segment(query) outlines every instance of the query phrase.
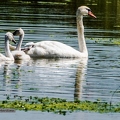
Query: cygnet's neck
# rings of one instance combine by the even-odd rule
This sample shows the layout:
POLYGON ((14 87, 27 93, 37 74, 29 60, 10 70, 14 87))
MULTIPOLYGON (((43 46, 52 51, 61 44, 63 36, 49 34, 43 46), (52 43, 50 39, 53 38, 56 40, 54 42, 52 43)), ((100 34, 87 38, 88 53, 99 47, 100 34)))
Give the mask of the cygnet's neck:
POLYGON ((19 41, 16 47, 16 50, 21 51, 22 42, 24 37, 24 34, 23 34, 19 36, 19 41))
POLYGON ((6 57, 10 57, 8 58, 14 59, 12 53, 10 52, 9 45, 9 41, 6 37, 5 40, 5 53, 6 57))

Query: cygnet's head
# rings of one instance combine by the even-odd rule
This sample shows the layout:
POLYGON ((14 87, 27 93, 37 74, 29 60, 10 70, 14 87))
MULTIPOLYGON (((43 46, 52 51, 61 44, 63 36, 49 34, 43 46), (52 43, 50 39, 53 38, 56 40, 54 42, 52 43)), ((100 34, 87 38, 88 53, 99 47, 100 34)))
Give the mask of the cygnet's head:
POLYGON ((5 35, 5 39, 7 40, 8 39, 10 41, 14 42, 16 45, 16 42, 12 33, 11 32, 7 32, 5 35))
POLYGON ((16 29, 13 33, 14 36, 19 36, 23 35, 24 37, 24 32, 22 28, 18 28, 20 29, 16 29))

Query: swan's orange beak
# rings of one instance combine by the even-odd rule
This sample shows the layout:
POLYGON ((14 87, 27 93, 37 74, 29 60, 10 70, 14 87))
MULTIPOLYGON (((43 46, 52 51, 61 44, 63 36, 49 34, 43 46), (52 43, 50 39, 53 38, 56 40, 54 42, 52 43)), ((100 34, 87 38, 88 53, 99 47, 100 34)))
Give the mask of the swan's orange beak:
POLYGON ((97 18, 91 11, 88 11, 88 15, 92 17, 97 18))

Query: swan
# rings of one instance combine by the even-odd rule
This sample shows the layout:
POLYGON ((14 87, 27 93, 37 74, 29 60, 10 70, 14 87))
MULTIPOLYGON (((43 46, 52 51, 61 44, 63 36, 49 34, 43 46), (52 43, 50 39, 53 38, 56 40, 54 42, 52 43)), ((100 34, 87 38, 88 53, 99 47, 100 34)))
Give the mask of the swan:
POLYGON ((88 15, 95 18, 97 17, 92 13, 90 8, 86 6, 81 6, 79 7, 78 8, 76 14, 77 28, 78 38, 79 50, 81 51, 78 51, 71 47, 67 45, 60 42, 54 41, 43 41, 35 43, 33 42, 26 43, 25 47, 31 48, 27 50, 26 49, 26 54, 30 55, 32 57, 38 57, 42 58, 40 57, 47 58, 73 58, 88 57, 88 53, 86 44, 84 36, 84 31, 83 20, 83 16, 88 15))
MULTIPOLYGON (((19 41, 16 47, 13 48, 16 50, 12 51, 12 55, 13 55, 15 60, 30 60, 30 56, 24 53, 26 52, 22 51, 21 52, 21 47, 24 36, 24 32, 23 29, 20 28, 16 30, 13 32, 13 35, 19 36, 19 41)), ((10 47, 12 46, 10 45, 9 45, 10 47)))
POLYGON ((9 45, 9 41, 11 41, 15 43, 16 45, 16 41, 15 41, 12 33, 11 32, 7 32, 5 35, 5 57, 4 55, 0 53, 0 62, 5 61, 14 61, 14 58, 11 52, 10 53, 9 45))

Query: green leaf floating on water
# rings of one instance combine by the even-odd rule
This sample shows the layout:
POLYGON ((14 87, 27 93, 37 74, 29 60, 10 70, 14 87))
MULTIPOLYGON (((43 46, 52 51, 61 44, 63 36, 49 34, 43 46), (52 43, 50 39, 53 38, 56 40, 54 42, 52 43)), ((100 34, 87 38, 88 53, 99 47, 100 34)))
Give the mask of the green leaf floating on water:
MULTIPOLYGON (((17 97, 13 97, 17 99, 12 99, 10 98, 5 100, 0 102, 0 108, 8 108, 18 110, 22 110, 26 111, 30 110, 41 111, 46 112, 44 111, 51 112, 62 114, 64 115, 68 112, 79 111, 90 111, 103 113, 110 112, 120 112, 120 104, 112 105, 110 103, 99 101, 91 102, 93 101, 78 101, 80 100, 72 101, 68 101, 64 99, 57 98, 53 98, 43 97, 45 98, 34 97, 30 96, 29 98, 25 99, 24 97, 18 96, 17 97), (21 98, 23 99, 20 99, 21 98)), ((8 96, 6 97, 8 98, 8 96)))

